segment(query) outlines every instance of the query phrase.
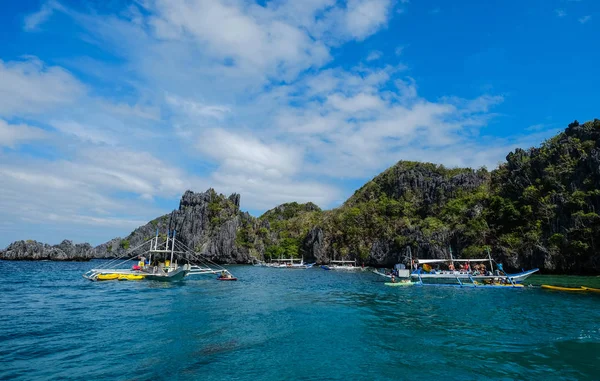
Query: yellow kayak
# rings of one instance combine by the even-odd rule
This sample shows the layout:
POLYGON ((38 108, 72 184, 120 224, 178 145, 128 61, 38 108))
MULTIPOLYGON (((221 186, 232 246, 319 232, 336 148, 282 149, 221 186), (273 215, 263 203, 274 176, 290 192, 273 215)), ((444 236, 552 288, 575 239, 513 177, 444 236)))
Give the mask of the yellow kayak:
POLYGON ((120 275, 118 278, 118 280, 140 280, 144 279, 145 276, 144 275, 128 274, 126 275, 120 275))
POLYGON ((97 276, 97 280, 99 281, 110 280, 115 280, 119 278, 119 274, 110 273, 108 274, 100 274, 97 276))
POLYGON ((583 287, 574 288, 568 287, 563 287, 547 285, 542 285, 541 287, 545 289, 560 291, 575 292, 583 292, 587 291, 587 289, 583 287))
POLYGON ((587 286, 583 286, 581 287, 587 291, 593 292, 600 293, 600 289, 596 288, 586 287, 587 286))
POLYGON ((389 282, 383 283, 387 286, 398 287, 408 286, 411 286, 415 283, 411 281, 402 281, 400 282, 395 282, 393 283, 389 282))

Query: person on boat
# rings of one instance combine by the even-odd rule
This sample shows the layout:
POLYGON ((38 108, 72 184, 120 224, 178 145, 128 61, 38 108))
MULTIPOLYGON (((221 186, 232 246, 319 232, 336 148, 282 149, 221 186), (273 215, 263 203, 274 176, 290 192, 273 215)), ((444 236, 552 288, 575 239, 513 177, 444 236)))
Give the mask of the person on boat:
POLYGON ((226 274, 224 270, 223 270, 220 275, 220 278, 226 278, 226 274))
POLYGON ((451 271, 455 271, 455 267, 453 263, 451 263, 448 265, 448 269, 451 271))
POLYGON ((392 274, 391 277, 391 283, 396 283, 396 279, 394 274, 392 274))

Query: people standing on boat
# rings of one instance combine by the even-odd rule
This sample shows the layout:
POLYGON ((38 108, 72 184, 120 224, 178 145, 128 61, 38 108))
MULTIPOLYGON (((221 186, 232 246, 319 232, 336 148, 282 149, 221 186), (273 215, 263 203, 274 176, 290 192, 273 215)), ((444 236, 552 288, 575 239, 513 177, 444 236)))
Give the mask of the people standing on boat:
POLYGON ((391 278, 391 283, 396 283, 396 279, 394 273, 392 273, 391 278))

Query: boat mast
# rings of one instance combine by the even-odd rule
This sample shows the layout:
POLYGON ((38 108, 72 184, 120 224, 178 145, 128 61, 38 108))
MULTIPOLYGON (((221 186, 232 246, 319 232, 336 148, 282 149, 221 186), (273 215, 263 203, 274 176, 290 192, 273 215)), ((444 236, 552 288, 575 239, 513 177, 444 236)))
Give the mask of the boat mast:
POLYGON ((174 230, 173 233, 173 237, 171 243, 172 241, 171 250, 171 254, 170 263, 169 267, 171 268, 173 265, 174 246, 175 242, 176 230, 174 230))
POLYGON ((489 248, 490 247, 486 248, 488 255, 488 256, 490 263, 490 270, 492 273, 493 275, 493 262, 491 258, 491 254, 489 248))
POLYGON ((453 258, 452 249, 450 245, 449 247, 450 257, 452 266, 454 269, 454 262, 453 258))

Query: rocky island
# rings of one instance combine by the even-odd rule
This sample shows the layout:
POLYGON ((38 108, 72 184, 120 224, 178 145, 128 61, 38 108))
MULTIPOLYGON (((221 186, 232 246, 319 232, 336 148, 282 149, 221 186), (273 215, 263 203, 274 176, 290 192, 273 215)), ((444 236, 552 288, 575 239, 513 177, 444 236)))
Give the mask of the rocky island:
POLYGON ((203 193, 185 192, 177 209, 138 228, 124 238, 115 238, 94 248, 87 244, 74 244, 68 240, 53 246, 33 241, 16 241, 0 252, 0 260, 84 260, 116 257, 152 237, 158 228, 162 235, 169 230, 176 230, 178 239, 210 259, 222 263, 248 263, 252 260, 283 256, 304 257, 305 261, 327 262, 333 259, 354 259, 366 265, 389 266, 402 261, 408 249, 418 258, 447 258, 450 246, 457 257, 477 257, 490 248, 493 257, 510 269, 538 268, 547 273, 580 274, 600 274, 600 256, 596 245, 600 240, 600 119, 583 124, 573 122, 564 131, 535 148, 517 149, 507 155, 506 162, 491 172, 486 169, 454 168, 428 163, 401 161, 365 184, 339 208, 324 211, 314 204, 287 203, 276 207, 256 218, 240 210, 240 195, 224 196, 210 189, 203 193))

